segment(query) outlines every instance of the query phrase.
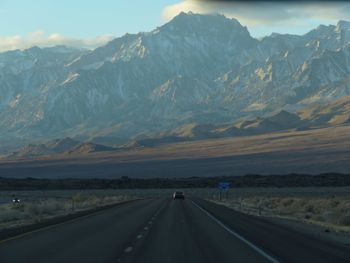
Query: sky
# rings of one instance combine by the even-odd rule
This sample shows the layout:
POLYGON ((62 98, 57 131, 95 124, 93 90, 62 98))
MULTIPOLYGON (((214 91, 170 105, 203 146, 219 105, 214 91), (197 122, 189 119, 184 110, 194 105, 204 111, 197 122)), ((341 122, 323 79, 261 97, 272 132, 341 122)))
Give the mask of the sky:
POLYGON ((199 13, 222 13, 228 17, 237 18, 243 25, 247 26, 251 34, 255 37, 260 37, 271 34, 272 32, 302 34, 321 24, 336 24, 339 19, 350 20, 350 3, 345 2, 333 3, 316 3, 295 4, 291 2, 282 2, 267 3, 262 1, 253 4, 242 1, 179 0, 178 0, 0 0, 0 51, 28 48, 35 45, 42 46, 49 46, 61 44, 78 47, 94 48, 104 44, 110 40, 128 33, 136 33, 142 31, 149 31, 169 21, 181 11, 199 13))

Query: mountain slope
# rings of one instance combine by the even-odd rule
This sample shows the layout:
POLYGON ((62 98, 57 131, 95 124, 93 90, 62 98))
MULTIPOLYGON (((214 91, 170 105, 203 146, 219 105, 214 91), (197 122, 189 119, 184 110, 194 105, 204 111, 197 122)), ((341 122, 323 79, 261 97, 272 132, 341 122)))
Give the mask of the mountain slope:
MULTIPOLYGON (((91 51, 73 49, 65 47, 43 48, 36 47, 26 50, 0 53, 0 138, 16 138, 26 141, 45 141, 55 138, 73 137, 83 141, 104 141, 115 140, 110 145, 123 144, 131 139, 147 137, 191 124, 220 126, 224 123, 234 123, 241 119, 249 120, 284 110, 293 113, 320 103, 327 103, 343 96, 350 95, 350 22, 340 21, 337 25, 321 26, 302 36, 273 34, 260 40, 252 38, 247 29, 234 19, 229 19, 221 15, 202 15, 190 13, 180 13, 174 19, 150 32, 134 34, 127 34, 91 51)), ((272 131, 274 124, 265 122, 254 123, 263 130, 272 131)), ((231 127, 226 132, 234 134, 237 127, 231 127)))
POLYGON ((12 153, 7 156, 9 158, 26 158, 43 156, 50 155, 60 154, 70 150, 70 149, 75 147, 80 144, 80 142, 72 139, 70 138, 66 138, 62 139, 57 139, 40 144, 29 144, 21 148, 17 151, 12 153))
POLYGON ((117 150, 115 148, 109 147, 102 145, 91 143, 82 143, 78 145, 77 145, 71 149, 70 149, 64 153, 71 155, 79 155, 93 153, 100 152, 113 151, 117 150))
POLYGON ((344 125, 344 124, 348 125, 350 122, 350 96, 345 96, 331 103, 302 110, 299 114, 302 119, 314 125, 325 125, 323 126, 331 125, 329 126, 338 125, 344 125))

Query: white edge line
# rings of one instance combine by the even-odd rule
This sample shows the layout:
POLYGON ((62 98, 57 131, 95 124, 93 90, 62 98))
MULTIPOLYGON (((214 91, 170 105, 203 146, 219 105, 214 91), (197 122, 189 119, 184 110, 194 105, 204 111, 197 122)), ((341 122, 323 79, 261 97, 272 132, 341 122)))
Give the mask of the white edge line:
POLYGON ((240 240, 253 249, 271 262, 274 263, 280 263, 280 262, 269 255, 261 249, 243 237, 228 227, 218 219, 206 210, 200 206, 192 200, 191 201, 192 203, 203 212, 228 232, 240 240))

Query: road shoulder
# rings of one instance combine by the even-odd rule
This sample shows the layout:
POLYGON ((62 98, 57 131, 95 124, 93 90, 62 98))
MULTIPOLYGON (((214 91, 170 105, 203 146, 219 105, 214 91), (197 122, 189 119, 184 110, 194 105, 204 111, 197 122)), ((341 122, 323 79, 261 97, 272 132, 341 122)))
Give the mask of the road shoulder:
POLYGON ((65 223, 85 217, 94 215, 100 212, 122 205, 132 202, 137 201, 137 199, 131 200, 120 202, 115 204, 111 204, 91 209, 89 209, 61 216, 45 219, 42 221, 37 223, 19 226, 10 228, 2 229, 0 232, 0 243, 32 232, 37 231, 65 223))

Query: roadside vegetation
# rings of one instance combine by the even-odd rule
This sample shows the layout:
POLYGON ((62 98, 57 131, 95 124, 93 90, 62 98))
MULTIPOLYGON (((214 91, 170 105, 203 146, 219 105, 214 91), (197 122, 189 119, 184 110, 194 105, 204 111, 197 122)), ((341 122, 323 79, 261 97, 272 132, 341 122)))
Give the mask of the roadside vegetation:
POLYGON ((339 231, 350 233, 350 190, 348 187, 334 188, 315 188, 292 188, 278 189, 268 188, 263 191, 255 188, 255 194, 253 189, 245 189, 248 191, 237 191, 234 194, 232 189, 226 197, 226 193, 221 193, 221 198, 217 192, 210 195, 207 199, 223 204, 231 208, 241 212, 261 216, 285 219, 291 219, 296 221, 314 224, 325 227, 325 232, 330 230, 339 231))
POLYGON ((295 218, 296 219, 317 222, 340 226, 350 227, 350 198, 337 198, 335 197, 330 199, 324 198, 264 198, 252 197, 242 200, 230 201, 228 205, 236 209, 244 211, 248 213, 255 213, 255 214, 295 218))
POLYGON ((20 192, 16 194, 14 192, 8 193, 2 193, 0 196, 2 199, 2 204, 0 204, 0 231, 3 229, 36 223, 40 223, 44 220, 60 216, 64 216, 70 214, 82 211, 119 203, 137 198, 136 196, 119 194, 119 195, 100 195, 92 193, 91 194, 84 192, 83 194, 79 192, 73 194, 69 196, 70 192, 65 194, 63 190, 61 196, 57 191, 53 193, 45 193, 44 197, 42 193, 26 191, 28 192, 20 192), (11 199, 15 196, 20 196, 20 203, 13 203, 11 199))

